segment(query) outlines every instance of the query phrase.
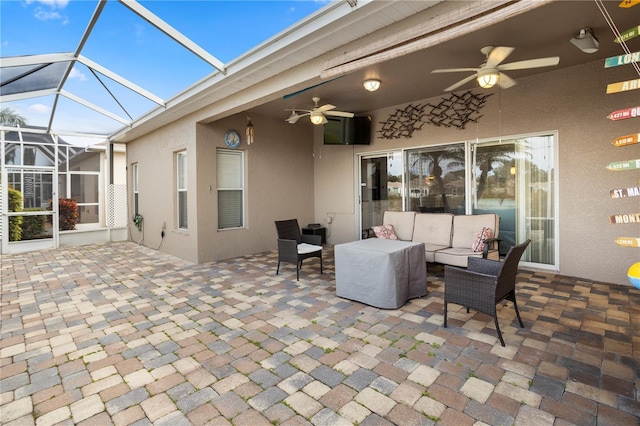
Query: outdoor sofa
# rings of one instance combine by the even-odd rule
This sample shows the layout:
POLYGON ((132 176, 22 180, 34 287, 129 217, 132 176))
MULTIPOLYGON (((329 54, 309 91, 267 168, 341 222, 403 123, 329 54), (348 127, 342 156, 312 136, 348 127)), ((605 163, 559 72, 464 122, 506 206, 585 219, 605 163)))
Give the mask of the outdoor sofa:
POLYGON ((500 218, 497 214, 455 215, 448 213, 426 213, 386 211, 383 215, 383 227, 373 227, 374 232, 383 228, 381 232, 376 233, 377 237, 388 235, 390 224, 398 240, 424 243, 426 261, 432 263, 439 263, 454 266, 467 267, 467 258, 472 257, 484 258, 499 260, 498 243, 500 218))

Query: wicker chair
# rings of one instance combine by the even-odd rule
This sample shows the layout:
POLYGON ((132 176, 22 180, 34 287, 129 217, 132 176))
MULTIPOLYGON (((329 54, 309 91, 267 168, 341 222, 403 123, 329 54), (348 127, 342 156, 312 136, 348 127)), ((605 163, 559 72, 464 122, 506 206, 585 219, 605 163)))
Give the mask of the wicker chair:
POLYGON ((296 264, 296 272, 297 280, 299 280, 299 272, 302 266, 302 261, 308 258, 317 257, 320 261, 320 272, 322 275, 322 237, 319 235, 302 235, 296 218, 289 220, 275 221, 275 224, 278 236, 278 262, 276 274, 279 275, 280 262, 288 262, 296 264))
POLYGON ((506 346, 499 327, 496 309, 496 305, 504 299, 513 302, 516 314, 521 327, 525 328, 516 303, 515 287, 518 265, 521 257, 530 242, 529 240, 518 245, 512 246, 506 256, 504 262, 479 258, 469 257, 467 270, 445 265, 444 325, 445 329, 447 325, 447 303, 454 303, 467 307, 467 313, 472 308, 492 316, 494 320, 498 336, 502 346, 506 346))

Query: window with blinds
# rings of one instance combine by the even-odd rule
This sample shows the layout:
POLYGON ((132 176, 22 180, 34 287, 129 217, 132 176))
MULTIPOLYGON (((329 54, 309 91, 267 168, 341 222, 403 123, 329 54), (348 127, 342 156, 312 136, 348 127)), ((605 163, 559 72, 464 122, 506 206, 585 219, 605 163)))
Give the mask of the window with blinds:
POLYGON ((218 204, 218 230, 224 229, 239 228, 244 227, 244 153, 241 151, 220 150, 217 150, 217 182, 218 204))
POLYGON ((188 217, 187 194, 187 155, 186 151, 181 151, 176 154, 177 172, 177 202, 178 224, 178 229, 188 229, 188 217))
POLYGON ((132 165, 132 182, 133 186, 134 204, 134 214, 138 214, 139 212, 139 198, 138 175, 138 164, 136 163, 132 165))

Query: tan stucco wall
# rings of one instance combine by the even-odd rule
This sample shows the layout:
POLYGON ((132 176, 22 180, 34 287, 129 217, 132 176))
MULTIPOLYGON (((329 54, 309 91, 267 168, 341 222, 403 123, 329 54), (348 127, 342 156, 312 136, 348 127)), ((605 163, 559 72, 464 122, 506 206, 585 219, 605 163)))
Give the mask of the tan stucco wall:
POLYGON ((141 234, 130 221, 129 225, 130 239, 152 248, 158 248, 162 251, 195 262, 197 261, 197 235, 198 225, 197 220, 196 197, 188 196, 188 217, 189 227, 187 231, 177 229, 176 200, 176 175, 175 152, 187 149, 187 159, 188 189, 191 193, 197 187, 196 160, 195 125, 191 117, 185 118, 146 135, 127 145, 127 174, 129 218, 133 217, 133 203, 132 164, 139 163, 139 212, 144 218, 144 228, 141 234), (161 234, 163 224, 166 224, 164 241, 162 241, 161 234))
MULTIPOLYGON (((477 124, 471 123, 463 130, 426 125, 410 139, 379 140, 376 132, 370 146, 322 146, 321 138, 315 137, 315 151, 322 150, 322 158, 315 161, 316 217, 320 220, 333 211, 337 213, 330 229, 330 243, 334 244, 357 239, 355 192, 356 154, 471 140, 543 132, 558 132, 558 144, 560 273, 600 281, 630 285, 626 275, 628 267, 640 260, 640 249, 619 247, 614 240, 620 236, 640 237, 640 224, 610 225, 608 215, 640 212, 639 198, 610 199, 610 189, 631 187, 639 185, 640 171, 612 172, 604 169, 609 162, 640 158, 639 146, 615 147, 611 143, 616 137, 640 132, 640 118, 614 122, 606 118, 612 111, 638 105, 639 90, 616 94, 606 95, 606 84, 636 78, 631 67, 604 69, 601 62, 520 79, 513 73, 519 84, 507 90, 494 90, 482 111, 483 116, 477 124)), ((376 130, 397 107, 370 112, 376 130)), ((413 100, 413 103, 437 103, 441 98, 413 100)))
POLYGON ((255 131, 255 143, 248 146, 245 140, 246 115, 240 114, 209 124, 197 125, 198 203, 198 220, 202 226, 198 244, 198 262, 205 262, 276 249, 277 241, 274 220, 297 218, 301 227, 313 221, 314 204, 313 145, 312 126, 302 122, 294 126, 280 119, 256 115, 251 116, 255 131), (242 144, 238 149, 246 153, 246 225, 243 229, 217 230, 216 153, 216 148, 225 148, 223 136, 228 129, 236 129, 242 135, 242 144))

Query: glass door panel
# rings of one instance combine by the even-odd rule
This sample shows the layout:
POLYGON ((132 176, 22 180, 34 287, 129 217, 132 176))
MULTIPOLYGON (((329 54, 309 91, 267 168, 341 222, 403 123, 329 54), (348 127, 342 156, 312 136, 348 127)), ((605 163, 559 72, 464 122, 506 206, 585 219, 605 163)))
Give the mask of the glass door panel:
POLYGON ((555 206, 555 137, 551 135, 542 135, 510 140, 475 144, 473 148, 473 189, 472 214, 495 213, 501 217, 499 236, 501 238, 500 251, 503 256, 512 245, 531 239, 532 243, 523 256, 523 261, 546 265, 555 266, 557 262, 555 237, 556 233, 555 206))
POLYGON ((447 212, 457 214, 465 214, 465 153, 464 144, 421 148, 407 151, 408 185, 407 210, 411 211, 436 213, 447 212))
POLYGON ((360 194, 361 216, 361 230, 367 230, 374 226, 382 224, 384 212, 388 210, 393 211, 402 211, 403 201, 403 169, 402 154, 399 150, 382 155, 360 158, 360 194))

